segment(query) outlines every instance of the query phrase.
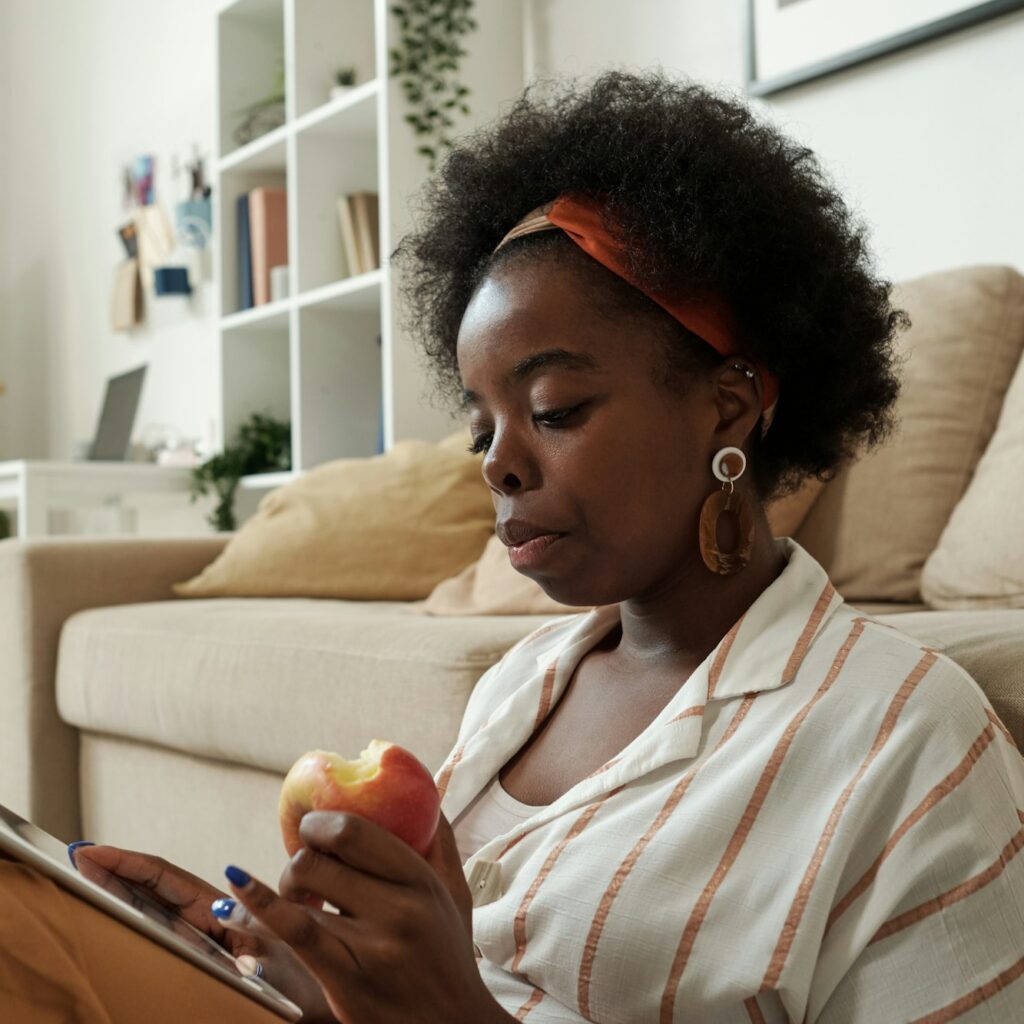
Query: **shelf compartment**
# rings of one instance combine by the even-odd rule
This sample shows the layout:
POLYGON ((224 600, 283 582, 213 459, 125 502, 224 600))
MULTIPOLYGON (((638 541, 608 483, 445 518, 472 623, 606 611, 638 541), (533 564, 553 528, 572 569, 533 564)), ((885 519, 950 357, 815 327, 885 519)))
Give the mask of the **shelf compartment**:
POLYGON ((267 134, 236 150, 218 162, 218 170, 222 173, 232 170, 243 170, 247 172, 267 172, 284 173, 286 166, 286 142, 290 126, 283 125, 267 134))
POLYGON ((297 299, 297 303, 300 308, 313 307, 358 312, 371 312, 379 316, 381 301, 380 295, 383 278, 383 270, 379 269, 368 273, 347 278, 300 294, 297 299))
POLYGON ((300 117, 328 103, 330 87, 335 84, 335 71, 344 66, 355 66, 357 88, 377 77, 374 0, 303 0, 295 6, 295 116, 300 117))
POLYGON ((240 148, 233 137, 235 131, 247 115, 245 108, 264 99, 273 92, 278 66, 284 59, 284 0, 237 0, 219 11, 217 18, 218 31, 219 107, 218 152, 223 158, 240 148))
POLYGON ((269 303, 229 315, 221 320, 222 331, 246 330, 262 332, 287 332, 289 311, 294 303, 289 297, 275 302, 269 303))
POLYGON ((339 140, 352 135, 370 137, 377 132, 377 106, 379 91, 379 82, 374 80, 354 88, 350 93, 328 102, 310 112, 296 121, 294 127, 297 134, 332 136, 339 140))
POLYGON ((237 239, 238 231, 237 199, 255 188, 267 186, 290 187, 284 166, 278 169, 254 170, 246 164, 220 174, 219 180, 217 216, 219 217, 221 310, 222 322, 227 327, 259 320, 266 316, 273 316, 277 309, 270 311, 268 307, 282 307, 283 302, 262 304, 245 310, 239 310, 239 268, 237 239))
MULTIPOLYGON (((263 325, 240 327, 222 335, 222 404, 224 419, 224 442, 231 443, 239 427, 255 413, 267 414, 282 420, 291 421, 289 329, 287 321, 283 327, 268 329, 263 325)), ((292 436, 294 462, 294 424, 292 436)))
POLYGON ((381 414, 381 393, 382 381, 379 313, 342 310, 324 306, 311 306, 299 310, 299 388, 302 395, 302 408, 297 422, 300 453, 299 468, 309 468, 335 458, 372 456, 378 452, 381 414))
MULTIPOLYGON (((297 250, 299 254, 297 270, 297 290, 300 294, 353 276, 344 249, 337 208, 338 197, 361 191, 379 192, 377 134, 375 129, 361 134, 349 130, 346 117, 365 104, 359 104, 296 135, 296 184, 297 250)), ((364 106, 372 106, 376 119, 377 93, 373 92, 364 106)))

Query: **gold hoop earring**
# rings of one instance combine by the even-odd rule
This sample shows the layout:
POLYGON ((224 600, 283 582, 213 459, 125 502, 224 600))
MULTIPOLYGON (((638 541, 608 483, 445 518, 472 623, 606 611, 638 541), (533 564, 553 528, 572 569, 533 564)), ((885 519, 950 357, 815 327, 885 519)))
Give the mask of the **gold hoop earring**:
POLYGON ((739 572, 749 564, 754 534, 754 518, 749 502, 735 490, 735 480, 741 476, 746 467, 746 457, 740 448, 724 447, 717 452, 712 461, 712 473, 723 482, 722 488, 710 494, 703 504, 700 515, 699 546, 704 563, 713 572, 720 575, 730 575, 739 572), (720 519, 723 527, 732 531, 734 541, 729 551, 719 547, 719 533, 720 519), (738 456, 741 461, 738 471, 731 472, 728 462, 729 456, 738 456))

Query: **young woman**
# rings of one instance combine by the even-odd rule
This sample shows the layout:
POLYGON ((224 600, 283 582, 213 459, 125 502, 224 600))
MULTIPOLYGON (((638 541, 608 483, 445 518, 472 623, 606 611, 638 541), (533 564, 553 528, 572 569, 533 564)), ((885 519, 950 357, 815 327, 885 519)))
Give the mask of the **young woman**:
POLYGON ((905 320, 872 270, 864 234, 810 154, 736 101, 659 73, 610 72, 541 101, 528 91, 497 123, 459 143, 427 189, 420 230, 398 246, 410 319, 444 386, 464 407, 512 564, 557 600, 592 611, 555 620, 517 644, 474 689, 454 750, 437 777, 446 817, 426 861, 366 822, 343 815, 308 814, 301 827, 306 843, 273 889, 232 867, 230 901, 198 880, 156 859, 106 847, 80 847, 76 857, 146 881, 309 1008, 311 1019, 374 1022, 810 1022, 949 1021, 973 1009, 981 1020, 1012 1021, 1024 997, 1024 762, 977 684, 947 657, 847 606, 815 559, 790 538, 772 539, 763 506, 811 477, 828 478, 850 457, 888 436, 897 389, 891 344, 905 320), (329 901, 339 915, 309 909, 308 896, 329 901))

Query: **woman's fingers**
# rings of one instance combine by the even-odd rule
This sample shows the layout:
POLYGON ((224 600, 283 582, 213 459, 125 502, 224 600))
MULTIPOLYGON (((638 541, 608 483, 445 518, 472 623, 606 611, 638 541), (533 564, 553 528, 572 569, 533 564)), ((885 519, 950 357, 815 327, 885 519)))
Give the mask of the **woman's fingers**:
POLYGON ((349 917, 378 917, 387 913, 401 913, 402 904, 407 893, 403 888, 360 872, 330 854, 323 854, 309 847, 303 847, 291 859, 279 878, 278 891, 283 898, 320 909, 324 901, 332 905, 341 915, 349 917))
POLYGON ((356 971, 360 966, 341 934, 345 926, 344 919, 324 912, 307 909, 281 897, 266 885, 237 868, 229 867, 226 873, 237 900, 245 905, 252 915, 270 931, 289 946, 312 973, 325 980, 337 982, 339 970, 356 971))
POLYGON ((208 907, 211 900, 219 895, 216 889, 194 876, 160 858, 110 846, 97 845, 78 848, 75 852, 75 862, 80 872, 89 878, 88 867, 93 863, 120 878, 140 884, 171 905, 183 907, 196 903, 201 903, 208 907))
POLYGON ((335 857, 366 875, 397 884, 413 885, 423 881, 425 861, 404 842, 374 823, 355 815, 339 812, 309 812, 301 819, 299 833, 305 844, 317 851, 335 857))
POLYGON ((266 939, 276 939, 276 935, 256 918, 252 914, 245 905, 232 898, 219 898, 211 904, 211 911, 224 928, 230 931, 245 935, 266 939))
POLYGON ((447 819, 442 813, 439 818, 438 827, 431 847, 426 856, 427 863, 433 868, 449 893, 458 909, 468 934, 472 936, 472 895, 469 889, 453 830, 447 819))

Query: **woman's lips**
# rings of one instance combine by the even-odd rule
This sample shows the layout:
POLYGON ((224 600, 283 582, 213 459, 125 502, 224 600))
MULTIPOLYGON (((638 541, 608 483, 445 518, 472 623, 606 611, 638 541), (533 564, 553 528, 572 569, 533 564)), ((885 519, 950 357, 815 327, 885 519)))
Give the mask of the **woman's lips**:
POLYGON ((534 567, 543 561, 551 547, 564 536, 564 534, 551 533, 541 535, 517 545, 513 545, 508 547, 510 563, 516 570, 520 570, 534 567))

